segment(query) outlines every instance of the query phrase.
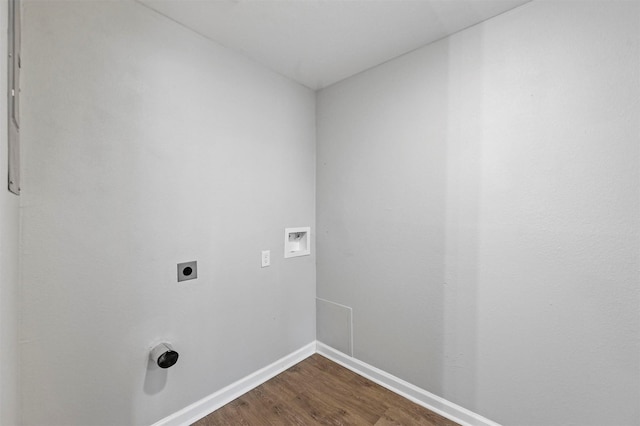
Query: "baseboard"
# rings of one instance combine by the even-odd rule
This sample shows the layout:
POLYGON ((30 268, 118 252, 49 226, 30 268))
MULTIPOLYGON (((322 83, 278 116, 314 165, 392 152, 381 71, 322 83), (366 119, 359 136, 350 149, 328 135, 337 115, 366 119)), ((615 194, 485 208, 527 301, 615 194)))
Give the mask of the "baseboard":
POLYGON ((320 342, 315 341, 292 353, 206 397, 171 415, 153 424, 152 426, 188 426, 258 386, 315 353, 318 353, 362 376, 420 405, 445 417, 463 426, 500 426, 499 424, 407 382, 388 373, 330 347, 320 342))
POLYGON ((317 342, 316 351, 327 358, 376 383, 406 398, 463 426, 500 426, 499 424, 453 403, 368 364, 334 349, 320 342, 317 342))
POLYGON ((153 424, 153 426, 182 426, 189 425, 202 418, 284 371, 294 365, 312 355, 316 352, 316 343, 315 341, 257 371, 202 399, 175 413, 153 424))

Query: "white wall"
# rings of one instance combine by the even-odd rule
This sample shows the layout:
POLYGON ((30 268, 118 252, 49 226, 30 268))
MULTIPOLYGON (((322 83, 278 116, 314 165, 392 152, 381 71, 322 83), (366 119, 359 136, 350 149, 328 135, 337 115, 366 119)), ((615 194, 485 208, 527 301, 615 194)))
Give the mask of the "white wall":
MULTIPOLYGON (((19 265, 19 198, 8 191, 6 178, 8 174, 7 145, 7 121, 3 118, 0 122, 0 198, 0 425, 14 425, 18 423, 18 299, 19 265)), ((8 6, 6 0, 0 0, 0 89, 0 117, 7 117, 6 87, 7 77, 7 61, 8 6)))
POLYGON ((318 297, 353 308, 353 356, 498 422, 511 425, 640 425, 640 274, 640 157, 638 139, 640 127, 640 4, 636 2, 534 2, 325 89, 318 94, 317 202, 318 208, 318 297))
POLYGON ((315 255, 283 260, 283 229, 288 226, 315 226, 315 93, 258 66, 189 31, 133 1, 47 1, 25 3, 23 45, 23 209, 22 394, 24 425, 102 425, 151 424, 315 340, 315 255), (151 344, 167 338, 181 355, 177 365, 167 370, 148 367, 147 356, 151 344), (198 260, 198 280, 176 283, 176 263, 198 260), (272 249, 272 267, 260 269, 260 250, 272 249))

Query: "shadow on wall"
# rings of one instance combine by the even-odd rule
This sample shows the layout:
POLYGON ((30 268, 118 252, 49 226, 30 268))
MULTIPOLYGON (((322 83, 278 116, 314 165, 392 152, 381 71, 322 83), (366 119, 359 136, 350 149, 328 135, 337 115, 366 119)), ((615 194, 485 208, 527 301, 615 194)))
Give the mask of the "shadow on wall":
MULTIPOLYGON (((446 108, 447 129, 445 142, 447 147, 446 214, 444 294, 444 332, 442 381, 443 385, 442 396, 472 411, 477 411, 477 400, 478 300, 479 270, 478 259, 479 245, 480 199, 482 172, 481 167, 483 132, 483 37, 481 26, 476 26, 457 36, 456 41, 463 37, 463 43, 468 44, 464 55, 448 55, 450 84, 456 84, 455 90, 450 90, 444 98, 449 102, 446 108)), ((449 37, 446 41, 448 46, 452 41, 449 37)))
POLYGON ((145 394, 150 395, 154 395, 160 393, 165 387, 167 383, 168 373, 168 369, 161 368, 153 361, 149 357, 144 381, 144 385, 143 389, 145 394))
POLYGON ((468 69, 481 55, 482 38, 473 41, 478 50, 470 57, 449 61, 449 40, 443 40, 422 51, 406 55, 320 92, 318 112, 318 292, 318 339, 348 354, 352 345, 354 357, 441 396, 455 394, 463 389, 468 406, 474 407, 476 340, 476 268, 479 173, 477 146, 470 146, 481 130, 479 115, 469 127, 459 127, 461 117, 482 105, 481 85, 472 88, 483 75, 473 75, 466 96, 451 87, 459 76, 477 71, 468 69), (328 303, 345 306, 340 317, 328 303), (349 341, 350 310, 352 308, 353 342, 349 341))

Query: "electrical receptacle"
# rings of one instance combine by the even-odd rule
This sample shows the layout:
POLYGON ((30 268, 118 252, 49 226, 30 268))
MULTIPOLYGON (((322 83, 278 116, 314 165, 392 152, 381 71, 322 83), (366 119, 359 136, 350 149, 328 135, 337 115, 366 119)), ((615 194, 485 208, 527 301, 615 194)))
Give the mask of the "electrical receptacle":
POLYGON ((262 267, 266 267, 270 266, 270 251, 268 250, 264 251, 262 251, 261 261, 261 265, 262 267))

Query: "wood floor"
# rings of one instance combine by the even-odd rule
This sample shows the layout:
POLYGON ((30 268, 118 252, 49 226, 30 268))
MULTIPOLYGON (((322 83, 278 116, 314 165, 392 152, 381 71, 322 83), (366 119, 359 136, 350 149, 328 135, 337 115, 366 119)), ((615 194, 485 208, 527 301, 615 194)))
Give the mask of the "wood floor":
POLYGON ((319 355, 315 354, 197 422, 194 426, 233 425, 374 425, 380 426, 393 425, 446 426, 458 425, 374 383, 319 355))

